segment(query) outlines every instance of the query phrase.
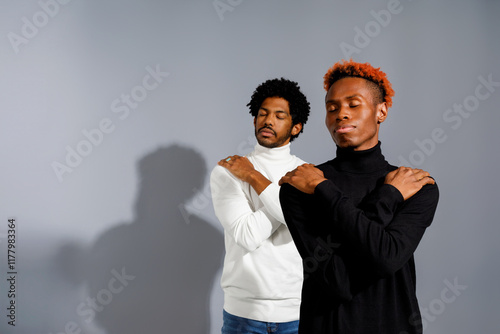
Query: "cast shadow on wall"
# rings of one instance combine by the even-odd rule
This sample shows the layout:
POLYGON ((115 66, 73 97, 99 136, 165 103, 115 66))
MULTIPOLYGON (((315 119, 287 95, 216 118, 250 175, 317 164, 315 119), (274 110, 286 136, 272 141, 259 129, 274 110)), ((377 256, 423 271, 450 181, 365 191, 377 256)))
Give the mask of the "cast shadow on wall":
POLYGON ((94 321, 109 334, 167 333, 206 334, 210 330, 210 296, 215 276, 222 263, 224 248, 222 233, 210 224, 194 214, 190 214, 188 222, 179 208, 196 194, 196 189, 202 189, 206 173, 205 161, 195 150, 175 145, 159 149, 141 159, 138 165, 140 179, 137 199, 135 205, 135 218, 133 222, 121 224, 107 231, 97 239, 85 258, 85 280, 91 300, 78 311, 84 322, 94 321))

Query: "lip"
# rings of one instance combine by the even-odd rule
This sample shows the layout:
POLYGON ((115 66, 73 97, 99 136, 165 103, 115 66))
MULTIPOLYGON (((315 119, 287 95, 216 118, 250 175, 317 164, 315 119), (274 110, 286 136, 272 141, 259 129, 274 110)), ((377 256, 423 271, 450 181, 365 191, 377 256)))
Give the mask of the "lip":
POLYGON ((355 126, 351 125, 338 125, 334 130, 335 133, 341 133, 339 134, 346 133, 347 133, 355 129, 355 126))
POLYGON ((276 133, 272 130, 268 128, 263 128, 259 130, 259 133, 265 136, 274 136, 275 134, 276 133))

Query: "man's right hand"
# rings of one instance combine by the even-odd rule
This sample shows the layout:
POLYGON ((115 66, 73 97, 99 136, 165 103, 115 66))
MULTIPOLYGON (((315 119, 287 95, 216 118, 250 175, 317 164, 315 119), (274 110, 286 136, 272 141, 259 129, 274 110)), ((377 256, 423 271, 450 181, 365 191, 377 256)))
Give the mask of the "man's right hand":
POLYGON ((259 196, 272 182, 265 177, 259 172, 255 169, 253 165, 248 159, 248 158, 236 155, 233 155, 219 161, 217 164, 225 168, 237 178, 241 180, 250 184, 259 196))
POLYGON ((240 156, 236 155, 233 155, 219 161, 218 164, 223 167, 230 171, 234 176, 241 180, 245 182, 250 182, 250 175, 256 171, 252 163, 245 157, 240 156))
POLYGON ((387 174, 385 180, 384 184, 389 184, 393 186, 399 190, 405 200, 411 197, 419 191, 424 185, 429 184, 435 184, 434 180, 429 173, 420 169, 415 169, 408 167, 399 167, 399 168, 387 174))

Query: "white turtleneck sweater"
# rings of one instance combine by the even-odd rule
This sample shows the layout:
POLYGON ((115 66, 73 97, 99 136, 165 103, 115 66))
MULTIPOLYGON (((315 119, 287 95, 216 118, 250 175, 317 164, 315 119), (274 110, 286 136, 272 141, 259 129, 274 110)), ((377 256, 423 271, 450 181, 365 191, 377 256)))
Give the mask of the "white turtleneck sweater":
POLYGON ((251 186, 235 177, 225 168, 217 165, 212 171, 210 181, 213 203, 216 215, 224 228, 226 253, 221 281, 221 285, 224 292, 224 309, 231 314, 250 319, 267 322, 286 322, 298 320, 302 282, 302 262, 284 220, 279 200, 279 189, 278 182, 283 175, 305 162, 290 153, 290 144, 281 147, 269 149, 257 144, 254 150, 247 157, 257 170, 272 182, 259 196, 251 186))

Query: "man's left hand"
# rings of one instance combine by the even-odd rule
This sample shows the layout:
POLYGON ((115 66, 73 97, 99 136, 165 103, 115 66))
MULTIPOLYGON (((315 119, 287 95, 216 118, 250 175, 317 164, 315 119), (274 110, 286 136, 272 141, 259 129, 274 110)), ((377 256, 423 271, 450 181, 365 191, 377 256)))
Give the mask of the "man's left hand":
POLYGON ((308 194, 313 194, 315 189, 318 184, 326 180, 322 171, 317 168, 312 164, 303 164, 294 170, 287 173, 279 180, 279 185, 286 183, 288 183, 296 188, 301 191, 308 194))

